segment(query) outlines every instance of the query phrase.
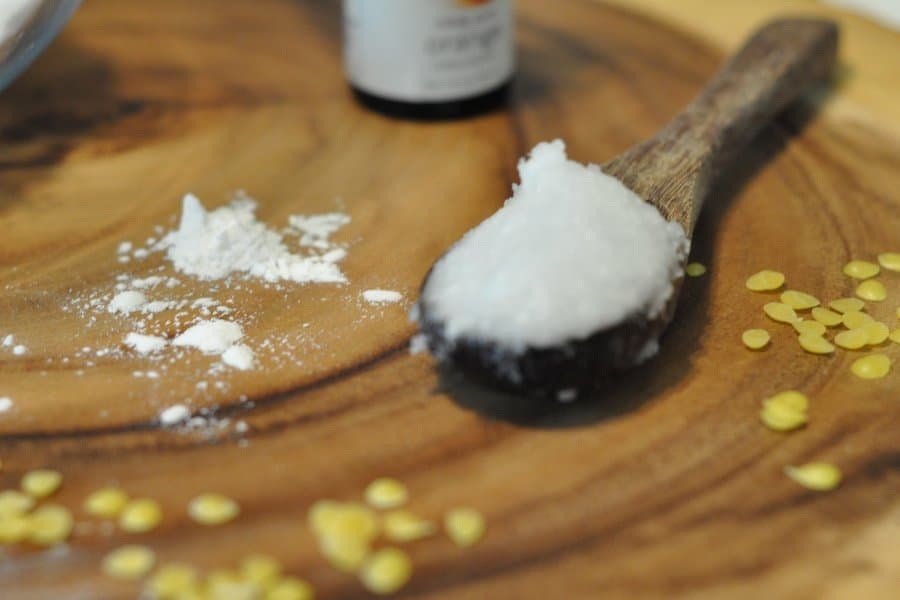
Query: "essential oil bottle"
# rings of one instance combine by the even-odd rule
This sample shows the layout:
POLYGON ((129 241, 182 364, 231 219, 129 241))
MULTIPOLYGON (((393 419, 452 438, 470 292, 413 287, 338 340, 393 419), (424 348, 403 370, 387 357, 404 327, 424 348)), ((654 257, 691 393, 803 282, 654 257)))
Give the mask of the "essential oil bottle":
POLYGON ((514 17, 513 0, 343 0, 344 18, 344 61, 349 81, 356 98, 367 107, 390 116, 413 119, 451 119, 469 116, 495 108, 505 102, 515 68, 514 17))

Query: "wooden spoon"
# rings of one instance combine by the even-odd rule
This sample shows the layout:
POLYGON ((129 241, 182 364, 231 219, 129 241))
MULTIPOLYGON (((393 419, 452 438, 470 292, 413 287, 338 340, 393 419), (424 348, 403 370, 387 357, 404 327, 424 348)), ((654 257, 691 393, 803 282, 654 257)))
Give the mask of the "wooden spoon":
MULTIPOLYGON (((717 175, 755 136, 761 128, 812 84, 828 75, 835 64, 838 42, 838 25, 825 20, 787 19, 772 22, 760 29, 711 81, 699 96, 656 135, 602 165, 604 172, 615 177, 648 202, 656 206, 665 218, 680 224, 690 238, 701 208, 717 175)), ((683 276, 673 282, 675 290, 662 313, 651 319, 638 306, 633 314, 616 326, 585 332, 585 336, 550 348, 531 348, 517 353, 490 339, 445 339, 443 324, 431 316, 428 305, 420 299, 416 312, 427 346, 436 357, 484 381, 503 387, 541 394, 553 394, 564 399, 594 385, 604 371, 638 364, 647 343, 657 339, 671 320, 683 276)), ((429 283, 430 271, 423 284, 421 298, 429 283)))

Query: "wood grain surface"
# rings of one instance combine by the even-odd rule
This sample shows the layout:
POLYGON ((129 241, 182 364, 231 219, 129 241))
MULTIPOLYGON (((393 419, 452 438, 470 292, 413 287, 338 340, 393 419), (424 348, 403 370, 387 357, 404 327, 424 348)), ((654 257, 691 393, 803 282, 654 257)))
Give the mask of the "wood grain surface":
MULTIPOLYGON (((0 333, 12 333, 30 348, 24 357, 0 350, 0 395, 14 398, 15 409, 0 415, 0 482, 10 488, 27 469, 48 465, 67 477, 55 501, 77 511, 87 492, 113 482, 162 502, 166 520, 152 534, 128 535, 82 525, 65 550, 15 548, 0 563, 0 597, 15 599, 136 597, 138 586, 111 582, 98 569, 104 553, 124 543, 147 543, 164 561, 183 560, 204 568, 230 567, 250 552, 269 552, 314 584, 320 599, 366 597, 358 581, 331 568, 318 553, 304 518, 317 498, 352 499, 377 475, 394 475, 410 485, 413 509, 436 519, 451 506, 472 505, 487 514, 490 532, 479 546, 462 552, 440 536, 409 545, 416 573, 398 598, 893 598, 900 587, 900 403, 900 367, 882 381, 861 381, 848 372, 854 351, 823 358, 802 353, 791 331, 768 324, 759 309, 769 298, 744 290, 745 276, 765 266, 787 272, 790 285, 827 299, 851 294, 854 285, 839 270, 850 257, 869 258, 900 244, 900 129, 871 116, 864 98, 897 97, 897 79, 853 80, 851 101, 843 78, 766 129, 712 197, 696 230, 693 257, 711 266, 709 276, 687 281, 678 312, 657 359, 609 381, 604 394, 572 405, 549 407, 479 389, 405 350, 411 330, 402 304, 375 309, 359 301, 361 290, 379 287, 401 290, 409 303, 429 265, 455 238, 497 208, 509 190, 517 157, 539 140, 562 136, 578 160, 602 162, 656 131, 694 96, 724 58, 718 50, 654 18, 583 0, 519 1, 521 66, 511 110, 463 122, 417 125, 387 120, 355 106, 341 76, 338 3, 280 0, 158 0, 95 1, 86 3, 64 34, 21 80, 0 96, 0 333), (213 360, 199 355, 169 366, 159 379, 134 378, 133 371, 154 368, 146 359, 87 359, 80 349, 119 345, 129 323, 108 315, 87 328, 84 318, 61 309, 73 296, 107 292, 122 270, 149 275, 162 263, 158 256, 125 267, 115 261, 117 244, 154 235, 154 224, 170 225, 187 190, 218 206, 240 187, 261 201, 259 217, 278 227, 289 214, 333 211, 338 196, 354 221, 337 238, 351 246, 344 266, 350 285, 267 288, 250 283, 219 293, 234 300, 253 346, 271 338, 293 345, 288 357, 264 361, 260 369, 222 374, 223 389, 195 390, 213 360), (155 427, 159 408, 184 399, 250 426, 247 434, 185 435, 155 427), (805 390, 812 399, 810 425, 791 436, 770 432, 757 421, 760 399, 788 387, 805 390), (217 491, 241 501, 240 519, 220 528, 202 528, 188 520, 184 505, 202 491, 217 491), (784 464, 828 460, 844 469, 845 484, 827 495, 806 491, 783 477, 784 464), (753 354, 740 346, 740 331, 762 325, 774 331, 771 349, 753 354)), ((869 311, 895 326, 900 275, 882 276, 892 298, 869 311)), ((900 37, 879 34, 885 56, 900 52, 900 37)), ((846 31, 854 41, 872 25, 850 20, 846 31)), ((883 350, 900 365, 900 345, 883 350)))

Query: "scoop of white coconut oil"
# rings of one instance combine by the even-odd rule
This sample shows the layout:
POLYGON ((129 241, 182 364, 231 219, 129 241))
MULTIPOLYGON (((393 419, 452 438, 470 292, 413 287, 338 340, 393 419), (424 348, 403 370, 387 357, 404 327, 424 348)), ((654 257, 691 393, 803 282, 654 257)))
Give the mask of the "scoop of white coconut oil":
MULTIPOLYGON (((568 159, 563 140, 540 143, 518 165, 521 183, 513 186, 513 194, 496 213, 470 231, 434 265, 412 317, 427 313, 430 323, 441 323, 446 345, 462 339, 499 346, 512 353, 557 347, 617 325, 639 313, 651 320, 662 313, 675 290, 672 281, 680 277, 690 244, 681 226, 663 218, 659 211, 593 163, 587 165, 568 159)), ((644 359, 652 355, 658 345, 649 339, 644 359)))

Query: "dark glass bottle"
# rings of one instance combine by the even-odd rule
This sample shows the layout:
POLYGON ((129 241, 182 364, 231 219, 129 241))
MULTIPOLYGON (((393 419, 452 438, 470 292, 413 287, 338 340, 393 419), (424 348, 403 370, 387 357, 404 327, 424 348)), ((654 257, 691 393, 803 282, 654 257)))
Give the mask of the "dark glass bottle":
POLYGON ((364 105, 381 113, 400 118, 429 120, 462 118, 497 108, 505 102, 515 68, 513 0, 344 0, 344 50, 347 75, 356 98, 364 105))

